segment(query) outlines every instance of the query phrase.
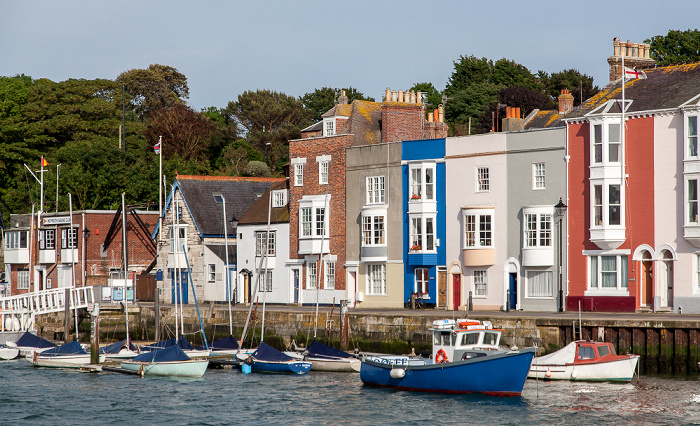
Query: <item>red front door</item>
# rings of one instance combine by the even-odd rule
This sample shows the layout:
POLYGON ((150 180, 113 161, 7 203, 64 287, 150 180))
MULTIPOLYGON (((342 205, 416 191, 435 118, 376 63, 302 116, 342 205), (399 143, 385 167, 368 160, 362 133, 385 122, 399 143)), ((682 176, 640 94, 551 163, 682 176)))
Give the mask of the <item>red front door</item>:
POLYGON ((455 274, 453 276, 453 309, 457 311, 461 303, 461 275, 455 274))

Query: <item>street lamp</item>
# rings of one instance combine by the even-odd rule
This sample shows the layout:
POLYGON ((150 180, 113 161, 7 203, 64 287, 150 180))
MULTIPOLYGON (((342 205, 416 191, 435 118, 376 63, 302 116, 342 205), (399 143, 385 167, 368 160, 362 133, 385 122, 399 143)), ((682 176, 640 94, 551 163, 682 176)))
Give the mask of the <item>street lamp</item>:
POLYGON ((266 145, 265 154, 266 158, 266 162, 269 168, 270 165, 268 155, 268 150, 269 150, 271 146, 271 142, 267 142, 266 145))
POLYGON ((562 240, 563 218, 566 212, 567 205, 563 203, 561 196, 559 202, 554 206, 555 210, 555 213, 558 218, 558 232, 559 236, 558 253, 558 271, 559 275, 558 279, 559 283, 558 287, 559 291, 558 309, 559 313, 564 311, 563 295, 562 278, 562 254, 563 250, 562 245, 562 240))

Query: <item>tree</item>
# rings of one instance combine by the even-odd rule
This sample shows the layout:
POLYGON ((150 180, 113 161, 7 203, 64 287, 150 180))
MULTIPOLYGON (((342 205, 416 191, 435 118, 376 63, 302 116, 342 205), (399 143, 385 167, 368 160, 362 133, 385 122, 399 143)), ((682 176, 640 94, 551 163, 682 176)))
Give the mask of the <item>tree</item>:
POLYGON ((308 115, 301 101, 286 94, 268 90, 258 90, 254 92, 247 91, 239 95, 236 102, 230 101, 224 112, 231 121, 235 121, 247 131, 247 141, 260 152, 266 152, 273 171, 278 168, 278 161, 288 156, 288 140, 301 137, 300 129, 309 122, 308 115))
POLYGON ((459 60, 454 62, 454 70, 448 81, 447 86, 445 90, 448 95, 452 95, 459 91, 464 90, 473 84, 489 83, 491 75, 493 72, 493 65, 492 61, 485 58, 479 59, 473 56, 460 56, 459 60))
POLYGON ((504 58, 497 61, 496 62, 493 67, 493 71, 489 81, 497 85, 508 87, 519 86, 534 90, 540 89, 542 88, 537 80, 526 67, 513 61, 504 58))
POLYGON ((333 108, 342 92, 344 90, 348 99, 348 103, 352 103, 353 100, 359 100, 374 101, 374 99, 366 96, 352 87, 341 89, 336 88, 322 87, 324 88, 314 90, 314 92, 306 93, 300 99, 312 122, 316 122, 321 120, 324 113, 333 108))
POLYGON ((491 83, 471 84, 467 89, 457 91, 448 102, 445 112, 445 121, 449 123, 452 129, 453 135, 466 135, 470 133, 468 125, 470 116, 472 119, 472 134, 479 124, 479 118, 490 104, 497 101, 497 95, 500 87, 491 83))
POLYGON ((696 29, 692 30, 689 29, 684 31, 676 30, 670 30, 666 36, 658 35, 643 41, 650 44, 650 56, 661 66, 700 61, 700 31, 696 29))
POLYGON ((155 144, 162 135, 165 147, 162 155, 167 159, 178 156, 186 160, 194 160, 198 161, 203 159, 203 154, 208 148, 216 128, 215 124, 203 114, 194 111, 181 103, 173 107, 162 109, 152 113, 148 121, 148 127, 144 133, 145 139, 155 144))
POLYGON ((501 123, 492 123, 492 117, 500 120, 505 118, 502 114, 502 108, 500 114, 496 114, 497 110, 503 105, 507 106, 518 107, 521 109, 521 118, 525 117, 535 109, 546 110, 555 108, 555 105, 551 97, 540 91, 531 89, 521 86, 512 86, 500 89, 497 96, 499 101, 491 103, 485 111, 480 115, 475 128, 476 133, 486 133, 491 131, 492 125, 498 130, 500 130, 501 123))
POLYGON ((537 77, 545 89, 546 93, 555 100, 557 100, 563 89, 568 89, 574 97, 574 106, 579 105, 584 101, 595 95, 599 91, 599 87, 593 85, 593 77, 581 73, 575 69, 567 69, 550 75, 542 70, 538 71, 537 77))
POLYGON ((144 120, 150 113, 166 108, 170 108, 183 103, 189 96, 189 89, 187 85, 187 78, 175 68, 166 65, 152 64, 146 69, 134 69, 123 72, 115 79, 118 86, 123 85, 129 96, 130 105, 140 119, 144 120))

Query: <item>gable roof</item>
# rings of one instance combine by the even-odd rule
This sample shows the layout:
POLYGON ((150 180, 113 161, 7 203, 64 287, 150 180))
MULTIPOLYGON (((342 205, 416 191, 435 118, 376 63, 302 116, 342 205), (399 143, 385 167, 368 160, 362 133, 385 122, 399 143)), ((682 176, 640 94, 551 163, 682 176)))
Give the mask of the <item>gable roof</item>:
POLYGON ((543 129, 559 127, 564 127, 564 122, 563 124, 562 119, 566 115, 558 113, 558 110, 548 110, 544 111, 539 111, 532 117, 526 122, 524 127, 526 130, 539 129, 543 129))
POLYGON ((342 133, 355 135, 353 145, 355 146, 381 143, 381 129, 380 125, 381 119, 381 103, 369 101, 356 100, 352 102, 352 111, 348 120, 341 130, 342 133))
MULTIPOLYGON (((662 110, 675 109, 696 98, 700 93, 700 62, 695 63, 660 67, 644 70, 648 79, 627 80, 625 86, 625 101, 632 101, 626 111, 627 114, 639 113, 662 110)), ((611 100, 622 98, 622 90, 621 79, 609 84, 597 94, 589 99, 579 107, 567 115, 566 119, 582 118, 611 100)), ((619 112, 619 107, 612 109, 608 112, 619 112)))
POLYGON ((352 106, 347 104, 336 104, 336 105, 323 114, 322 113, 322 117, 326 117, 343 116, 347 117, 351 115, 352 110, 352 106))
POLYGON ((212 236, 216 237, 223 236, 224 232, 222 224, 223 206, 215 200, 213 194, 221 194, 226 202, 226 222, 228 234, 232 235, 234 229, 229 221, 233 217, 240 219, 249 208, 276 182, 285 182, 284 178, 233 177, 221 176, 200 176, 178 175, 174 185, 180 190, 189 211, 201 236, 212 236))
POLYGON ((287 189, 287 181, 275 183, 239 218, 239 225, 252 224, 266 224, 268 217, 268 210, 270 210, 270 224, 288 223, 290 218, 289 203, 282 207, 275 207, 269 208, 269 203, 271 192, 277 190, 283 190, 287 189))

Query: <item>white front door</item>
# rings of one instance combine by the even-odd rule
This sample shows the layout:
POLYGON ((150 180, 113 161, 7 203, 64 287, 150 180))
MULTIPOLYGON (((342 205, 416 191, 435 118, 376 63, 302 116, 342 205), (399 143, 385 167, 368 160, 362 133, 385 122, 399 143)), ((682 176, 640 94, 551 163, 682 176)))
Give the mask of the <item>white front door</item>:
POLYGON ((58 287, 72 287, 72 268, 67 265, 62 265, 57 269, 58 277, 58 287))

